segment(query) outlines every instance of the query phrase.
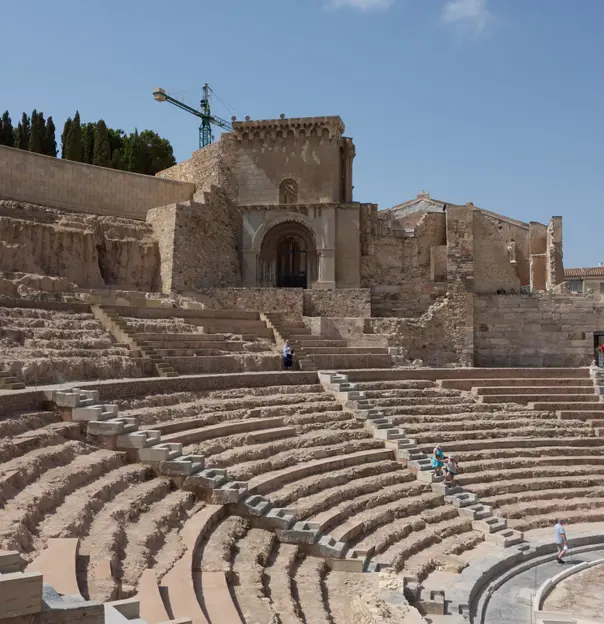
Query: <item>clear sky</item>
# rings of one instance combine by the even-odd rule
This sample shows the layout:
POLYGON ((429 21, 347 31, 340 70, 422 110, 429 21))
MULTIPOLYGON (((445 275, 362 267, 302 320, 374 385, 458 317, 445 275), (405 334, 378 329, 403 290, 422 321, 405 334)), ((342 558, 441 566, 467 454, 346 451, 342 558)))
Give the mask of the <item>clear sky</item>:
MULTIPOLYGON (((79 109, 83 122, 104 118, 108 125, 128 130, 149 128, 170 139, 178 161, 186 159, 197 147, 197 119, 174 107, 153 101, 152 88, 159 86, 195 106, 204 81, 241 117, 276 118, 281 112, 289 116, 341 115, 357 148, 354 173, 355 201, 376 202, 383 208, 408 200, 424 189, 434 197, 454 203, 472 201, 475 205, 526 221, 548 221, 551 215, 563 215, 565 266, 594 266, 604 260, 604 215, 602 202, 604 123, 604 54, 603 50, 604 0, 219 0, 2 0, 0 112, 8 108, 15 123, 23 110, 37 109, 54 118, 60 133, 65 118, 79 109)), ((213 112, 228 119, 234 112, 215 100, 213 112)))

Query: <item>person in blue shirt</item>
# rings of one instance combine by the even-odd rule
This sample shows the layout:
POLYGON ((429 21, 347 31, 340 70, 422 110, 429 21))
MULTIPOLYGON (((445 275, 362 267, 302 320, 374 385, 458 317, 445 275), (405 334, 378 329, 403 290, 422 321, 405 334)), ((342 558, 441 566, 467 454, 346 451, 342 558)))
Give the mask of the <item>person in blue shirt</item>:
POLYGON ((444 454, 440 445, 438 445, 434 448, 431 460, 431 465, 434 470, 435 474, 439 476, 442 474, 442 470, 444 465, 444 454))
POLYGON ((293 356, 294 352, 287 339, 284 344, 283 351, 283 355, 284 367, 288 370, 292 370, 293 366, 293 356))

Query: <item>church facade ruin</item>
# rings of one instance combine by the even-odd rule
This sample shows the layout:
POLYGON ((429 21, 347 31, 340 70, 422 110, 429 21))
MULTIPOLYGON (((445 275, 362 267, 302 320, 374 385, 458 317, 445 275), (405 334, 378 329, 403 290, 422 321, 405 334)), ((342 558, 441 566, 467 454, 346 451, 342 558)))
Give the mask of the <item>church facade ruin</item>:
POLYGON ((591 295, 571 296, 564 282, 561 217, 552 217, 548 224, 518 221, 468 203, 460 205, 433 198, 426 192, 389 209, 354 201, 353 166, 356 150, 339 117, 239 121, 215 143, 194 153, 190 159, 151 177, 80 164, 0 146, 0 267, 4 295, 43 287, 19 275, 48 275, 63 279, 73 293, 86 290, 151 292, 194 297, 207 307, 288 312, 309 318, 335 319, 320 330, 365 341, 378 335, 407 356, 431 365, 584 365, 592 362, 594 336, 602 327, 600 301, 591 302, 591 295))

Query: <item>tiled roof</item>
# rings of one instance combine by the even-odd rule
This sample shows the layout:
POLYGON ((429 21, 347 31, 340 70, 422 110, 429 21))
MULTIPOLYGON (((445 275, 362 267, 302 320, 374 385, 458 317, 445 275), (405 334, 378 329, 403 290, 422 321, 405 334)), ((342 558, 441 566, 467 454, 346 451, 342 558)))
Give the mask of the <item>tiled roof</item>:
POLYGON ((564 274, 566 278, 587 277, 604 277, 604 265, 599 267, 587 268, 573 268, 565 269, 564 274))

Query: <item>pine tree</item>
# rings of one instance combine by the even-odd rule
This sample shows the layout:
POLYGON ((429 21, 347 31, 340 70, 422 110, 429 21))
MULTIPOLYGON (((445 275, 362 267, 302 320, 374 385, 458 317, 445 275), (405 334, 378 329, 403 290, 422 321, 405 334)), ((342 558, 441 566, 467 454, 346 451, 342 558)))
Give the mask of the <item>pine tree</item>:
POLYGON ((66 159, 78 162, 82 162, 82 134, 79 111, 77 110, 72 122, 67 139, 66 155, 66 159))
POLYGON ((45 131, 45 122, 43 113, 39 113, 34 109, 31 118, 31 128, 28 145, 28 150, 37 153, 44 153, 45 131))
POLYGON ((26 113, 23 113, 21 120, 18 125, 17 129, 15 133, 15 147, 20 149, 27 150, 28 149, 30 133, 30 120, 26 113))
POLYGON ((96 124, 90 122, 82 126, 82 162, 89 164, 93 164, 94 152, 94 144, 95 140, 96 124))
POLYGON ((44 153, 50 156, 57 157, 56 129, 52 117, 53 116, 49 116, 46 122, 44 137, 44 153))
POLYGON ((73 122, 70 116, 65 122, 63 131, 61 137, 61 158, 64 159, 66 158, 66 154, 67 142, 70 130, 73 122))
POLYGON ((0 144, 10 147, 14 147, 14 130, 12 125, 12 121, 8 111, 5 111, 2 117, 0 124, 1 129, 0 134, 0 144))
POLYGON ((94 138, 94 147, 93 164, 98 166, 107 167, 110 165, 111 156, 108 130, 105 122, 102 119, 97 122, 94 138))

